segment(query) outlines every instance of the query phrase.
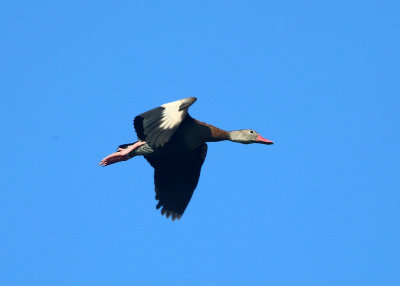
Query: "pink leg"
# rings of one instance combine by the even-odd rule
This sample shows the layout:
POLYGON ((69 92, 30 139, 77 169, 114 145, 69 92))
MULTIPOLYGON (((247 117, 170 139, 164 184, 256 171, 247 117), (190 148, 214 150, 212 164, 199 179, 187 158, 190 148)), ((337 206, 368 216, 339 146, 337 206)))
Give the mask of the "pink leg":
POLYGON ((105 166, 113 164, 121 161, 125 161, 131 158, 129 156, 128 154, 135 149, 146 143, 147 142, 141 141, 140 141, 124 149, 119 148, 118 151, 109 155, 100 161, 99 166, 105 166))

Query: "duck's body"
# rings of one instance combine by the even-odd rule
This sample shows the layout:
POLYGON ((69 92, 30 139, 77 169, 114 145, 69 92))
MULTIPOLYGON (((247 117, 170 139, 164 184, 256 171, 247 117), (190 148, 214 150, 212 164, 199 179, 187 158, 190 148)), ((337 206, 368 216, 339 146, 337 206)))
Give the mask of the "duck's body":
POLYGON ((157 203, 157 208, 162 207, 162 213, 168 217, 172 215, 172 219, 180 218, 189 202, 193 192, 197 185, 200 174, 201 167, 205 159, 207 151, 207 142, 214 142, 226 140, 247 144, 253 143, 274 144, 269 140, 265 139, 252 130, 226 131, 192 118, 187 112, 189 108, 197 99, 192 97, 165 104, 135 117, 134 125, 139 141, 128 144, 120 145, 116 153, 111 154, 102 160, 99 165, 106 166, 120 161, 124 161, 137 156, 144 156, 149 163, 155 168, 154 178, 157 203))

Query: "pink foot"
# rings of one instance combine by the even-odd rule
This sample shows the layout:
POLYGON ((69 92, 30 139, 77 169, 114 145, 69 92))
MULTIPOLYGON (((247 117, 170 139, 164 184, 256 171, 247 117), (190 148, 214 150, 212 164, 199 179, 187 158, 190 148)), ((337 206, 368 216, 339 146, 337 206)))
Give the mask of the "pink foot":
POLYGON ((99 166, 105 166, 113 164, 121 161, 125 161, 129 159, 129 156, 124 152, 119 152, 119 151, 109 155, 100 161, 99 166))
POLYGON ((119 148, 118 151, 109 155, 100 161, 99 166, 107 166, 121 161, 125 161, 129 159, 130 159, 129 153, 135 149, 146 143, 147 142, 141 141, 140 141, 124 149, 119 148))

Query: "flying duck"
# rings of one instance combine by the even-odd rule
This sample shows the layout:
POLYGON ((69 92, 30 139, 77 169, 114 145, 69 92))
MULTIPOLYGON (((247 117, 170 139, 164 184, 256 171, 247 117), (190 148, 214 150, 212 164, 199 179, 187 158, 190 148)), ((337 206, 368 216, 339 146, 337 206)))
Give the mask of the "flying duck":
POLYGON ((264 138, 252 129, 248 129, 232 131, 226 131, 192 118, 188 113, 188 108, 197 100, 194 96, 162 105, 139 115, 134 118, 134 127, 139 141, 132 143, 120 145, 115 153, 111 154, 100 161, 99 165, 106 166, 122 161, 128 160, 136 156, 143 156, 154 169, 154 181, 157 204, 156 209, 161 208, 161 214, 173 220, 180 219, 186 208, 198 183, 201 169, 207 153, 207 142, 214 142, 227 140, 244 144, 258 143, 270 145, 274 143, 264 138))

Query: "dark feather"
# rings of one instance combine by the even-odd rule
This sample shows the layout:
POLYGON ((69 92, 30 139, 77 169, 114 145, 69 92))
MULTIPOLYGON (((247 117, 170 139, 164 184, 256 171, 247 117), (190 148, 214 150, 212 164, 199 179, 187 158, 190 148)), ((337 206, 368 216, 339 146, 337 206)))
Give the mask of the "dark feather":
POLYGON ((135 143, 130 143, 126 144, 123 144, 118 146, 117 150, 118 152, 118 149, 125 149, 130 146, 134 144, 135 143))
POLYGON ((207 144, 203 143, 202 145, 188 152, 179 154, 175 156, 155 156, 157 157, 144 156, 155 170, 154 175, 154 180, 156 195, 156 199, 159 201, 156 207, 157 209, 162 207, 161 213, 166 215, 167 217, 172 216, 172 219, 178 218, 179 219, 184 212, 198 183, 201 169, 207 153, 207 144))
MULTIPOLYGON (((145 127, 143 123, 144 123, 144 118, 147 117, 154 117, 154 123, 158 125, 158 121, 156 120, 155 119, 159 119, 164 109, 163 107, 158 107, 143 113, 135 117, 134 122, 134 127, 137 134, 139 140, 144 141, 146 141, 145 127), (160 116, 157 115, 159 114, 160 116), (156 115, 158 116, 153 116, 156 115)), ((153 122, 149 122, 150 124, 153 123, 153 122)))

